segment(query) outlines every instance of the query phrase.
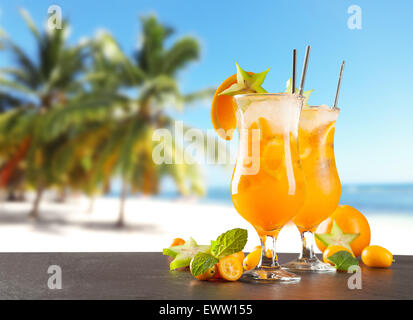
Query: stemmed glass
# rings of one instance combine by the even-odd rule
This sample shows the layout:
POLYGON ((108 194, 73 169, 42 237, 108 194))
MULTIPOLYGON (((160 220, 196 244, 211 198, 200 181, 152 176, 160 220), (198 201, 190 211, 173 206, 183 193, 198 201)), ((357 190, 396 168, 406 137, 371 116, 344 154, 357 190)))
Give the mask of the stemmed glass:
POLYGON ((313 245, 314 241, 314 237, 313 233, 319 224, 331 215, 336 208, 339 202, 341 193, 341 184, 336 167, 334 153, 334 137, 336 121, 340 110, 336 107, 331 108, 325 105, 320 106, 304 106, 301 113, 299 128, 299 140, 300 158, 304 173, 305 178, 306 194, 304 205, 293 220, 300 232, 302 241, 302 251, 297 259, 282 266, 287 270, 296 271, 335 272, 335 269, 330 265, 322 262, 315 256, 313 245))
POLYGON ((304 203, 305 195, 304 177, 300 164, 298 148, 298 127, 303 98, 296 94, 253 93, 234 96, 237 107, 237 123, 239 131, 239 150, 231 184, 232 201, 238 213, 254 226, 261 240, 262 254, 261 260, 257 267, 244 274, 243 280, 257 282, 286 281, 298 281, 301 277, 281 269, 276 258, 275 245, 279 230, 298 213, 304 203), (272 258, 267 258, 265 252, 269 249, 272 253, 272 258))

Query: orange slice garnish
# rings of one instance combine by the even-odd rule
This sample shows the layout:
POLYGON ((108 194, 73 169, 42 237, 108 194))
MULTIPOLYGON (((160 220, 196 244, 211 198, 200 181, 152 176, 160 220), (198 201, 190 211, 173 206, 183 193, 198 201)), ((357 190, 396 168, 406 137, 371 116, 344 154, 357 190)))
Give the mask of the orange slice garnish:
POLYGON ((334 139, 334 135, 335 131, 336 121, 334 121, 329 124, 329 126, 328 124, 321 140, 321 142, 322 144, 333 143, 334 139))
POLYGON ((269 122, 268 120, 263 117, 259 117, 258 121, 259 123, 259 127, 261 131, 261 140, 265 141, 266 140, 271 139, 274 135, 270 127, 269 122))
MULTIPOLYGON (((237 75, 235 74, 228 78, 219 86, 214 95, 212 102, 211 113, 211 117, 212 123, 218 135, 222 138, 226 140, 231 140, 234 132, 237 126, 236 111, 236 105, 235 101, 233 97, 228 95, 218 95, 223 91, 231 86, 237 82, 237 75)), ((249 72, 250 75, 254 73, 249 72)))
POLYGON ((280 176, 280 167, 283 161, 284 153, 284 142, 282 138, 276 136, 269 141, 265 146, 262 155, 262 162, 263 168, 266 173, 278 179, 280 176))

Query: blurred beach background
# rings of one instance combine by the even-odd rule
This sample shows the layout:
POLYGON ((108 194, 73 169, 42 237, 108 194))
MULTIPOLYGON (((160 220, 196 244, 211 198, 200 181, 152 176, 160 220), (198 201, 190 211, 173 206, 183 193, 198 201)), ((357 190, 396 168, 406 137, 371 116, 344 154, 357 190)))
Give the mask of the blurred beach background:
MULTIPOLYGON (((200 163, 180 165, 155 165, 151 157, 155 144, 151 137, 155 129, 168 128, 173 132, 175 120, 184 121, 185 129, 198 128, 205 131, 212 129, 210 118, 211 93, 222 81, 235 72, 235 61, 248 70, 261 71, 271 67, 264 86, 269 92, 285 91, 285 81, 290 77, 292 48, 298 49, 298 60, 301 64, 306 44, 312 47, 305 89, 314 89, 309 104, 333 104, 340 62, 346 60, 339 104, 341 111, 337 124, 335 142, 336 161, 343 187, 340 203, 354 206, 368 218, 372 231, 372 243, 384 246, 395 254, 413 254, 413 155, 411 122, 413 118, 413 106, 408 92, 412 86, 413 64, 411 60, 413 22, 410 17, 413 3, 407 0, 389 4, 372 1, 261 1, 257 4, 242 0, 198 2, 185 0, 129 1, 24 1, 12 0, 0 5, 0 251, 159 251, 177 237, 193 237, 200 243, 207 243, 229 228, 242 227, 250 230, 247 251, 259 243, 255 231, 233 208, 229 189, 233 164, 220 165, 200 163), (362 29, 349 29, 348 20, 355 13, 348 9, 355 4, 361 9, 362 29), (47 23, 56 13, 56 5, 64 18, 61 29, 50 28, 47 23)), ((299 232, 290 223, 281 231, 277 245, 280 252, 298 252, 300 248, 299 232)), ((229 144, 220 141, 219 148, 229 148, 229 144)), ((180 147, 175 143, 173 153, 180 147)))

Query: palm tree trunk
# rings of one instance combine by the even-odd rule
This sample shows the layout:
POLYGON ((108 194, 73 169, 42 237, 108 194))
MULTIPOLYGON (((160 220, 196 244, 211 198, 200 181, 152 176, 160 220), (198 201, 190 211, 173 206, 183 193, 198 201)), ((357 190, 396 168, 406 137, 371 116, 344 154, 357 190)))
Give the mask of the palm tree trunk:
POLYGON ((88 214, 92 214, 94 209, 95 199, 96 201, 96 196, 94 195, 92 195, 89 200, 89 206, 87 210, 87 211, 88 214))
POLYGON ((30 138, 25 138, 19 147, 18 151, 14 154, 12 158, 1 168, 0 169, 0 187, 5 186, 7 186, 9 182, 17 168, 19 163, 26 154, 30 145, 30 138))
POLYGON ((7 201, 12 202, 17 201, 17 197, 16 192, 14 189, 11 189, 8 193, 7 197, 7 201))
POLYGON ((44 188, 43 186, 39 185, 37 189, 36 196, 33 205, 33 207, 29 215, 32 218, 38 219, 39 217, 39 205, 43 194, 44 188))
POLYGON ((68 192, 67 188, 63 187, 63 188, 59 190, 55 200, 58 203, 65 203, 67 199, 68 192))
POLYGON ((26 201, 26 196, 25 191, 23 187, 19 187, 21 188, 18 188, 17 193, 17 201, 22 202, 26 201))
POLYGON ((125 203, 127 192, 127 184, 125 180, 123 180, 121 193, 120 198, 120 209, 117 224, 118 227, 123 227, 124 225, 124 217, 125 203))

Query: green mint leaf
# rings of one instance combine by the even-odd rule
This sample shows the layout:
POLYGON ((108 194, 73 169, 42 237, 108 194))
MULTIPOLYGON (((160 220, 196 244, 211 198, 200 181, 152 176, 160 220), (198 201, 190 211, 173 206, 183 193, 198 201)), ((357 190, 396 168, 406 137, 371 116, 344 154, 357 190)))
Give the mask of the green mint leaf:
POLYGON ((336 253, 329 257, 328 260, 335 264, 336 269, 339 271, 347 271, 350 266, 355 265, 359 265, 359 263, 357 259, 352 256, 349 252, 343 250, 336 253))
POLYGON ((219 259, 221 258, 237 252, 242 251, 246 244, 248 239, 248 231, 244 229, 236 228, 223 233, 219 236, 216 241, 212 243, 211 248, 211 254, 219 259))
POLYGON ((191 263, 191 272, 193 276, 197 276, 202 274, 204 273, 210 268, 219 262, 219 260, 215 257, 210 254, 206 253, 200 253, 196 254, 191 263))

